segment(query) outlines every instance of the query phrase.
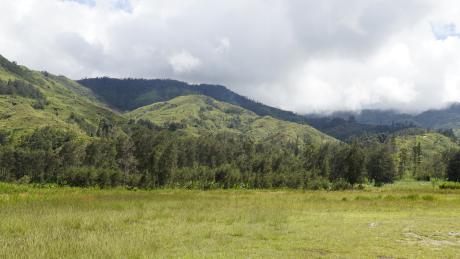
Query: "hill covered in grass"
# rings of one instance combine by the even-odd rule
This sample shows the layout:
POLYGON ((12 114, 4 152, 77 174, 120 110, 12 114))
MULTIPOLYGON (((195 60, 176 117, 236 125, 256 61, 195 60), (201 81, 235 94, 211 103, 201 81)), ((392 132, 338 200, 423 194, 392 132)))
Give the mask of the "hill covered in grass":
POLYGON ((130 111, 146 105, 158 102, 167 101, 179 96, 190 95, 203 95, 211 97, 217 100, 240 106, 261 116, 271 116, 276 118, 300 123, 306 121, 304 117, 289 111, 285 111, 274 107, 268 106, 238 94, 221 85, 199 84, 194 85, 179 81, 166 79, 117 79, 104 77, 102 78, 94 78, 79 80, 78 82, 94 91, 98 96, 112 107, 122 111, 130 111))
POLYGON ((449 159, 449 155, 454 151, 459 149, 459 145, 451 138, 437 132, 429 132, 431 131, 420 132, 417 129, 417 132, 410 132, 404 131, 394 135, 391 141, 395 162, 398 168, 398 172, 402 178, 414 178, 426 180, 429 180, 429 176, 441 178, 446 168, 445 167, 449 159))
POLYGON ((195 135, 199 135, 203 133, 215 133, 224 132, 244 135, 252 138, 257 141, 283 144, 294 143, 304 143, 319 144, 327 142, 336 142, 336 140, 324 134, 309 126, 280 120, 267 116, 259 116, 253 112, 249 111, 238 106, 218 101, 212 98, 201 95, 190 95, 186 96, 181 96, 168 101, 153 104, 139 108, 127 114, 127 117, 136 120, 147 120, 160 127, 168 128, 172 128, 195 135))
POLYGON ((319 116, 305 116, 266 105, 238 94, 220 85, 216 85, 204 84, 194 85, 174 80, 153 79, 149 80, 145 79, 117 79, 104 77, 100 78, 83 79, 78 82, 92 90, 102 100, 115 109, 123 111, 130 111, 153 103, 167 101, 179 96, 192 95, 203 95, 211 97, 217 100, 239 106, 243 108, 251 111, 260 116, 269 116, 281 120, 310 125, 326 134, 330 135, 341 140, 346 140, 352 137, 359 136, 366 134, 386 133, 388 134, 408 127, 404 124, 390 125, 375 125, 365 124, 352 120, 337 118, 331 118, 319 116))
POLYGON ((112 123, 123 120, 121 116, 112 111, 97 100, 91 90, 82 86, 77 83, 62 76, 56 76, 46 72, 39 72, 30 70, 6 59, 0 55, 0 130, 11 132, 14 136, 20 135, 25 132, 29 132, 36 128, 46 126, 50 126, 74 131, 83 135, 95 135, 101 121, 109 121, 112 123))
MULTIPOLYGON (((98 96, 105 104, 98 99, 92 90, 62 76, 56 76, 46 72, 33 71, 8 60, 0 56, 0 125, 2 130, 10 134, 19 136, 45 126, 74 131, 86 136, 95 136, 102 122, 112 124, 122 123, 130 119, 151 121, 159 127, 196 136, 204 134, 224 132, 247 135, 260 142, 281 143, 321 143, 325 141, 336 141, 331 137, 327 136, 309 126, 280 120, 267 116, 259 116, 255 113, 239 106, 218 101, 210 97, 194 95, 196 88, 198 92, 205 92, 211 95, 228 96, 224 99, 236 99, 240 98, 249 101, 220 86, 194 86, 170 80, 158 80, 158 87, 152 90, 150 80, 134 81, 148 83, 148 87, 151 91, 145 94, 141 88, 131 91, 115 84, 113 95, 102 97, 98 96), (121 110, 133 108, 143 104, 166 99, 170 101, 141 107, 129 113, 121 114, 108 107, 114 107, 121 110), (123 102, 127 106, 120 106, 123 102)), ((101 79, 122 83, 124 80, 101 79)))

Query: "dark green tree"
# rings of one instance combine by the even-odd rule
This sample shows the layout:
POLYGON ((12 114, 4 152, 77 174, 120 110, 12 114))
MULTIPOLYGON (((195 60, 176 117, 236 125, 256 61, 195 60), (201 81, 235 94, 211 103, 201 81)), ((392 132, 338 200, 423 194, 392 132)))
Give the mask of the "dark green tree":
POLYGON ((345 180, 349 182, 352 185, 362 183, 364 179, 364 174, 365 156, 363 151, 360 147, 357 141, 353 141, 346 155, 345 162, 345 172, 344 176, 345 180))
POLYGON ((367 172, 370 179, 373 180, 376 186, 380 186, 386 183, 393 183, 396 173, 395 167, 390 153, 386 145, 379 145, 371 151, 367 164, 367 172))
POLYGON ((412 162, 413 166, 412 171, 413 176, 416 176, 420 167, 422 158, 422 151, 421 144, 422 143, 418 142, 417 143, 412 149, 412 162))
POLYGON ((398 175, 401 179, 404 175, 406 171, 408 162, 408 153, 406 148, 401 148, 399 154, 398 174, 398 175))
POLYGON ((458 151, 453 154, 452 154, 450 159, 449 160, 447 168, 447 177, 448 181, 451 181, 460 182, 460 151, 458 151))
POLYGON ((126 184, 129 178, 130 174, 134 172, 136 169, 137 162, 134 156, 134 144, 130 138, 126 136, 119 136, 116 140, 116 159, 118 167, 123 171, 123 183, 126 184))
POLYGON ((166 148, 163 152, 160 159, 159 164, 159 168, 157 178, 158 176, 158 182, 160 186, 162 186, 166 184, 172 172, 176 170, 177 168, 178 154, 177 147, 176 143, 172 142, 166 148))

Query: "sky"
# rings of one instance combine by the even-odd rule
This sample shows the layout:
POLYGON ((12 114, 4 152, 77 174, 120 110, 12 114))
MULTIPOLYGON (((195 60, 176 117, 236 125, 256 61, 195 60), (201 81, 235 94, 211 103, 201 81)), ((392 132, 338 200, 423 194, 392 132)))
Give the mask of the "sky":
POLYGON ((460 26, 460 1, 454 0, 218 0, 0 0, 0 55, 36 70, 44 70, 76 79, 98 76, 148 78, 169 78, 195 83, 221 84, 236 92, 261 102, 298 113, 327 113, 340 110, 358 111, 362 109, 392 109, 404 112, 419 112, 427 109, 443 107, 450 103, 460 101, 460 26))

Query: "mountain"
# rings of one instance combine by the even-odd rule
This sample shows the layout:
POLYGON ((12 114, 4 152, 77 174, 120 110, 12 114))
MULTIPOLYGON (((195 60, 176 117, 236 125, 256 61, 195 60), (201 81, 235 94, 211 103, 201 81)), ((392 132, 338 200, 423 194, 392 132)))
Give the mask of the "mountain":
POLYGON ((151 80, 141 79, 116 79, 104 77, 104 78, 83 79, 78 82, 94 91, 101 99, 113 108, 123 111, 128 111, 157 102, 166 101, 179 96, 190 95, 203 95, 208 96, 220 101, 240 106, 255 113, 260 116, 270 116, 281 120, 310 125, 321 131, 338 139, 345 140, 353 136, 359 136, 364 134, 387 133, 391 133, 408 127, 402 124, 396 125, 367 125, 353 120, 334 118, 328 118, 316 116, 308 117, 291 112, 268 106, 240 95, 230 90, 223 86, 206 84, 194 85, 188 84, 180 81, 155 79, 151 80))
POLYGON ((343 140, 349 140, 350 138, 359 137, 365 135, 380 134, 384 134, 388 135, 402 130, 414 127, 412 124, 399 123, 395 123, 391 125, 376 125, 360 123, 355 120, 353 116, 352 116, 347 119, 336 117, 324 117, 312 116, 306 118, 309 125, 318 129, 324 133, 333 136, 338 139, 343 140))
POLYGON ((411 124, 415 125, 416 123, 412 115, 398 112, 394 110, 379 110, 365 109, 358 112, 347 112, 341 111, 335 112, 328 116, 328 117, 345 119, 350 117, 354 117, 357 122, 366 124, 375 125, 391 125, 395 123, 404 123, 411 124))
POLYGON ((393 125, 396 123, 412 124, 418 127, 436 129, 453 129, 458 133, 460 133, 460 104, 456 103, 442 109, 434 109, 422 112, 414 115, 410 114, 398 113, 397 111, 387 110, 364 110, 358 113, 342 112, 336 112, 329 117, 347 118, 352 116, 360 123, 376 125, 393 125))
POLYGON ((79 80, 78 82, 94 91, 100 98, 114 108, 123 111, 130 111, 143 106, 157 102, 166 101, 179 96, 190 95, 205 95, 221 101, 240 106, 248 110, 250 110, 261 116, 270 116, 280 119, 299 123, 306 122, 304 117, 295 113, 268 106, 240 95, 220 85, 216 85, 204 84, 194 85, 174 80, 164 79, 116 79, 104 77, 102 78, 96 78, 79 80))
POLYGON ((38 127, 47 126, 57 127, 74 131, 83 135, 94 135, 96 132, 101 121, 103 120, 115 122, 123 120, 121 116, 111 110, 95 98, 91 90, 76 83, 62 76, 57 76, 44 72, 33 71, 9 61, 0 55, 0 129, 3 131, 8 131, 14 135, 19 136, 38 127))
POLYGON ((244 134, 245 136, 253 138, 256 142, 261 142, 283 144, 305 143, 318 144, 329 142, 338 142, 333 138, 328 136, 307 125, 303 125, 291 122, 282 121, 268 116, 259 116, 252 112, 238 106, 218 101, 207 96, 199 95, 186 95, 177 97, 165 102, 156 103, 139 108, 126 114, 129 119, 149 121, 160 127, 178 130, 194 135, 199 135, 203 133, 219 133, 223 132, 237 134, 244 134))
MULTIPOLYGON (((223 132, 248 135, 257 141, 286 144, 291 143, 319 143, 336 140, 308 126, 280 120, 267 116, 260 116, 239 106, 217 101, 211 97, 192 95, 195 86, 170 80, 159 80, 159 87, 143 95, 142 87, 132 92, 123 87, 117 95, 118 88, 114 86, 115 92, 105 91, 106 97, 100 101, 92 90, 62 76, 56 76, 46 72, 33 71, 8 60, 0 56, 0 127, 2 131, 7 131, 18 137, 37 128, 47 126, 74 131, 83 136, 95 136, 101 123, 122 124, 130 119, 150 121, 162 128, 167 128, 194 135, 223 132), (132 107, 136 107, 152 100, 156 101, 154 105, 142 106, 130 113, 122 113, 112 110, 113 104, 120 104, 115 108, 122 110, 132 107), (157 102, 165 99, 171 100, 168 102, 157 102), (174 98, 185 93, 191 94, 174 98), (108 101, 108 107, 103 101, 108 101), (125 99, 122 94, 127 94, 125 99)), ((227 99, 251 101, 219 86, 213 86, 202 85, 196 87, 197 91, 227 99)))
POLYGON ((448 107, 443 109, 433 110, 426 111, 422 113, 415 116, 415 121, 421 125, 431 128, 440 129, 460 129, 460 104, 453 104, 448 107))

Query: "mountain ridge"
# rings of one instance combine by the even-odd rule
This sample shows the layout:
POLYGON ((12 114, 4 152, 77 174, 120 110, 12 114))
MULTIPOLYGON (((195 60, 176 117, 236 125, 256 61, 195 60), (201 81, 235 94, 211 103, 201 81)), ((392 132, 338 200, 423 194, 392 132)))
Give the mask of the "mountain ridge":
POLYGON ((205 84, 193 85, 179 81, 167 79, 119 79, 103 77, 101 78, 90 78, 79 80, 79 83, 93 90, 100 98, 111 106, 121 110, 131 110, 157 102, 170 100, 175 97, 184 95, 197 94, 209 96, 217 100, 240 106, 255 113, 260 116, 270 116, 277 119, 313 126, 324 133, 345 141, 351 137, 363 135, 364 134, 386 133, 390 133, 409 127, 405 125, 368 125, 353 121, 343 119, 317 118, 310 118, 290 111, 286 111, 260 103, 238 94, 221 85, 215 85, 205 84))
MULTIPOLYGON (((44 71, 40 72, 31 70, 1 57, 0 62, 0 125, 2 129, 18 133, 18 137, 41 127, 54 127, 76 132, 80 135, 89 137, 98 136, 100 127, 108 127, 112 129, 122 131, 121 127, 112 127, 117 124, 127 125, 130 119, 143 119, 142 116, 133 117, 126 113, 120 113, 109 108, 108 102, 102 102, 92 90, 62 76, 56 76, 44 71)), ((198 97, 194 95, 188 95, 190 103, 181 103, 187 107, 179 112, 183 117, 192 108, 198 107, 200 110, 193 110, 196 114, 194 123, 214 126, 208 129, 206 134, 221 131, 250 135, 255 139, 262 141, 278 142, 284 144, 292 144, 300 137, 302 143, 311 141, 319 144, 318 138, 336 142, 334 138, 326 135, 308 126, 257 115, 241 107, 215 100, 211 97, 198 97)), ((221 86, 214 87, 205 85, 198 89, 202 91, 210 91, 218 94, 225 88, 221 86)), ((171 116, 168 120, 180 126, 181 121, 175 121, 171 116)), ((133 95, 141 100, 134 101, 142 103, 145 96, 133 95)), ((137 109, 146 110, 151 106, 142 106, 137 109)), ((198 130, 186 132, 193 133, 198 137, 198 130)), ((172 115, 178 114, 177 110, 170 110, 172 115)), ((173 129, 163 124, 160 128, 173 129)), ((169 80, 169 82, 177 85, 177 81, 169 80)), ((156 101, 155 107, 162 104, 156 101)), ((173 96, 178 94, 169 92, 173 96)), ((165 90, 171 91, 170 87, 165 90)), ((183 86, 179 85, 176 89, 183 86)))

